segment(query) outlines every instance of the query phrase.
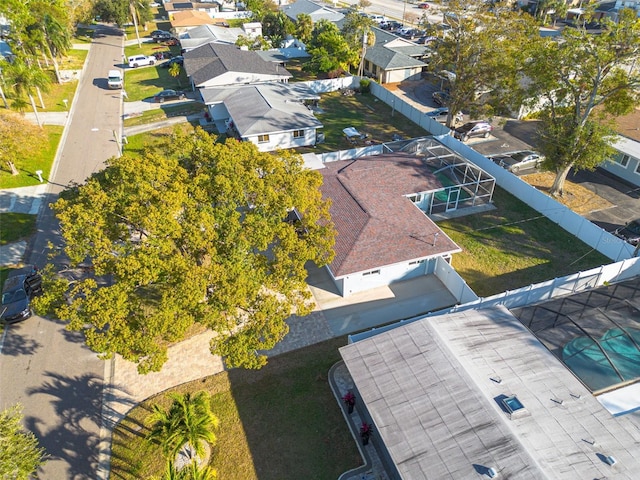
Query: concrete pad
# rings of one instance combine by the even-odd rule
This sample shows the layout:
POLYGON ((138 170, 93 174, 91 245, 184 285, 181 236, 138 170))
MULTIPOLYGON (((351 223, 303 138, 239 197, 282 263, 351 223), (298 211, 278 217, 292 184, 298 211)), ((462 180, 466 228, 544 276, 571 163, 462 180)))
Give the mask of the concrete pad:
POLYGON ((27 241, 22 241, 0 246, 0 267, 10 266, 22 263, 25 253, 27 245, 27 241))

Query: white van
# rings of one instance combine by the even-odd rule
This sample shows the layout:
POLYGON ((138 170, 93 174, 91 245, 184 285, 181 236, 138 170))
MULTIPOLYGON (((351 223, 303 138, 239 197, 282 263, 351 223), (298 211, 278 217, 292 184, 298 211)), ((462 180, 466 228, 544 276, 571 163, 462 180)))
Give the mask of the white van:
POLYGON ((154 65, 156 62, 156 58, 153 56, 140 55, 136 55, 128 58, 129 66, 131 68, 135 68, 141 66, 154 65))
POLYGON ((379 24, 387 20, 385 16, 377 14, 372 14, 368 17, 379 24))
POLYGON ((108 89, 119 89, 123 88, 123 78, 121 72, 118 70, 109 70, 108 75, 108 89))

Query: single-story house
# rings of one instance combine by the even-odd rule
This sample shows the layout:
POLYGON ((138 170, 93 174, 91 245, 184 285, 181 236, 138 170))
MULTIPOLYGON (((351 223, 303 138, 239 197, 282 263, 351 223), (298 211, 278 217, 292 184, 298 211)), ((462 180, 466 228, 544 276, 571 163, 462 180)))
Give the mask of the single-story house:
POLYGON ((201 2, 179 1, 169 2, 164 3, 164 8, 168 15, 170 16, 178 12, 194 10, 206 13, 211 17, 213 17, 219 12, 220 8, 219 4, 215 2, 201 2))
POLYGON ((590 392, 526 327, 503 306, 477 310, 473 309, 423 318, 351 343, 339 349, 353 386, 359 417, 369 425, 372 432, 369 448, 374 448, 391 480, 464 479, 483 479, 487 478, 521 480, 544 479, 565 480, 601 478, 627 480, 640 478, 640 458, 637 453, 640 442, 640 421, 636 413, 614 417, 590 392))
POLYGON ((613 146, 617 150, 617 154, 610 160, 600 165, 600 168, 609 172, 634 185, 640 187, 640 109, 635 109, 631 114, 616 118, 616 126, 619 134, 613 146))
POLYGON ((243 141, 251 141, 262 151, 268 151, 316 145, 318 131, 324 126, 304 103, 319 101, 319 96, 306 86, 281 83, 254 84, 223 88, 207 88, 200 91, 204 102, 207 106, 209 114, 220 130, 243 141))
POLYGON ((379 83, 396 83, 411 79, 419 79, 427 64, 424 60, 428 57, 429 52, 428 48, 397 36, 384 30, 375 27, 371 29, 375 36, 375 45, 367 47, 364 58, 364 74, 375 79, 379 83))
POLYGON ((178 36, 193 28, 204 25, 212 25, 216 22, 208 13, 195 10, 188 10, 186 11, 179 11, 170 15, 169 19, 171 24, 172 29, 178 36))
POLYGON ((321 20, 327 20, 333 22, 338 22, 344 18, 344 14, 335 10, 309 0, 298 0, 295 2, 284 6, 280 9, 295 23, 299 14, 308 14, 314 24, 321 20))
POLYGON ((418 155, 400 152, 374 156, 326 163, 325 168, 319 170, 325 179, 321 188, 324 197, 331 200, 330 212, 337 231, 334 259, 327 268, 340 294, 345 296, 398 281, 432 273, 437 258, 441 257, 450 262, 451 255, 462 250, 421 210, 420 205, 430 193, 444 187, 429 165, 418 155))
POLYGON ((215 24, 213 19, 212 24, 202 25, 189 29, 180 35, 180 41, 183 52, 189 51, 210 43, 216 43, 221 44, 234 45, 240 36, 245 34, 241 28, 232 28, 220 26, 215 24))
POLYGON ((253 84, 273 82, 286 82, 293 76, 286 69, 279 64, 263 60, 256 52, 243 49, 234 45, 214 43, 208 43, 195 49, 184 53, 184 65, 185 71, 189 78, 193 88, 202 89, 225 86, 238 86, 244 84, 253 84))

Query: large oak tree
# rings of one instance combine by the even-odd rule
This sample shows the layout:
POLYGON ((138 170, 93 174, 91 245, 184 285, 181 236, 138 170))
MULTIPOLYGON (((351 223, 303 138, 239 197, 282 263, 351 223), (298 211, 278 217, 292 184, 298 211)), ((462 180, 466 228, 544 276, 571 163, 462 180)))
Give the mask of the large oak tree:
POLYGON ((640 70, 636 64, 640 59, 640 21, 632 9, 622 9, 617 23, 603 18, 602 31, 599 35, 591 33, 584 28, 568 28, 563 31, 560 41, 541 39, 530 51, 526 72, 530 81, 530 97, 535 100, 541 113, 540 150, 547 156, 542 168, 555 172, 556 177, 550 191, 554 195, 562 195, 566 177, 571 169, 592 169, 613 155, 611 144, 615 133, 610 127, 609 118, 630 113, 640 102, 640 70))
POLYGON ((303 315, 310 313, 309 293, 305 283, 307 260, 322 266, 332 260, 334 233, 327 205, 319 191, 321 174, 304 168, 300 156, 290 152, 260 153, 254 144, 232 140, 219 144, 201 129, 190 135, 177 135, 162 148, 147 152, 144 158, 123 157, 109 160, 107 169, 94 175, 83 185, 66 191, 54 205, 66 244, 64 251, 74 266, 90 258, 96 275, 70 284, 65 301, 57 303, 57 317, 70 321, 68 328, 83 332, 88 346, 106 358, 116 353, 137 364, 140 372, 158 371, 166 360, 168 345, 183 338, 199 326, 215 331, 211 352, 224 356, 227 365, 260 368, 267 360, 258 351, 272 348, 288 331, 285 321, 292 313, 303 315))

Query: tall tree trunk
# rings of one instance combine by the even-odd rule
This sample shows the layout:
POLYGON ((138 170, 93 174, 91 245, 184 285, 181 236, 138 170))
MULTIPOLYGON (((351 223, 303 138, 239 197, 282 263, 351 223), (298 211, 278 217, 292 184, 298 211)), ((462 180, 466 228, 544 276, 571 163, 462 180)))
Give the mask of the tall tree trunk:
POLYGON ((33 95, 29 94, 29 98, 35 115, 37 123, 40 128, 42 128, 42 124, 40 120, 35 102, 33 95))
POLYGON ((572 167, 574 163, 571 163, 562 170, 557 172, 552 187, 551 185, 550 194, 552 196, 563 196, 564 192, 564 186, 566 178, 572 167))
POLYGON ((36 87, 37 94, 39 99, 41 108, 44 109, 46 108, 44 104, 44 103, 41 91, 39 87, 36 87))
POLYGON ((11 171, 11 174, 14 175, 14 176, 19 174, 19 173, 13 161, 7 161, 7 165, 8 165, 11 171))

